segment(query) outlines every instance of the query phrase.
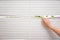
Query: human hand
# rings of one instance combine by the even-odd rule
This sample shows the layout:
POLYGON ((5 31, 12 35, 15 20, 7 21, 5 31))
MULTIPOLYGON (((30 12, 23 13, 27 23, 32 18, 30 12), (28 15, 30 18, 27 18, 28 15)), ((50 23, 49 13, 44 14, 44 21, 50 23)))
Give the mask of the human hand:
POLYGON ((53 25, 51 24, 50 20, 46 18, 42 18, 42 21, 45 26, 50 29, 50 27, 51 29, 53 25))
POLYGON ((50 20, 46 18, 43 18, 42 20, 44 25, 48 28, 52 30, 60 37, 60 29, 56 28, 55 26, 51 24, 50 20))

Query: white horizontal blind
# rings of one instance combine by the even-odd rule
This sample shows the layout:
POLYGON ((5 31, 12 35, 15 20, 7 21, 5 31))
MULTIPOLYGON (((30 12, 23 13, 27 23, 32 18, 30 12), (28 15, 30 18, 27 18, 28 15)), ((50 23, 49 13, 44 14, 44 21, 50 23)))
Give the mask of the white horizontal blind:
MULTIPOLYGON (((9 39, 14 40, 14 39, 17 40, 15 39, 19 40, 21 39, 24 40, 59 40, 60 38, 53 32, 45 28, 41 23, 41 19, 32 17, 28 17, 28 16, 32 16, 43 15, 55 15, 60 13, 59 9, 60 11, 60 1, 0 1, 0 6, 1 4, 0 9, 0 15, 12 15, 23 16, 23 18, 0 18, 0 40, 11 40, 9 39), (24 18, 24 16, 25 16, 25 17, 24 18)), ((60 28, 60 18, 52 18, 54 19, 50 19, 52 23, 53 24, 58 28, 60 28)))
POLYGON ((50 15, 59 14, 60 13, 59 9, 60 11, 60 1, 0 1, 0 15, 13 15, 26 16, 30 16, 35 15, 33 16, 40 15, 50 15))

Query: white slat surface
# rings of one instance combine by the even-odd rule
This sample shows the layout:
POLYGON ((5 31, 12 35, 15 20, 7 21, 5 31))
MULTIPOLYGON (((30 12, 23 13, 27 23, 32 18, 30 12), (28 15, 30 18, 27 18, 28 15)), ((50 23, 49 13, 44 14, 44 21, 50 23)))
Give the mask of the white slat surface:
MULTIPOLYGON (((0 18, 0 40, 60 40, 60 39, 56 34, 49 30, 44 27, 43 26, 41 23, 41 19, 30 17, 29 19, 28 16, 33 16, 42 15, 53 15, 60 14, 60 1, 33 1, 29 0, 27 1, 0 1, 0 15, 11 15, 24 16, 24 17, 22 18, 0 18), (24 18, 26 16, 28 17, 24 18)), ((55 18, 57 19, 50 19, 53 24, 57 27, 60 28, 60 18, 55 18)))

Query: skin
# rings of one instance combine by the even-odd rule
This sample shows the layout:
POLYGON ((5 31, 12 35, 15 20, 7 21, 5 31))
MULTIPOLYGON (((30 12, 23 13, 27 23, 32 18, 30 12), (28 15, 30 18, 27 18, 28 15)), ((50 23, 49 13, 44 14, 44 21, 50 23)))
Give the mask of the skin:
POLYGON ((42 18, 42 21, 45 26, 46 27, 51 30, 54 31, 60 38, 60 29, 56 28, 50 21, 50 20, 46 18, 42 18))

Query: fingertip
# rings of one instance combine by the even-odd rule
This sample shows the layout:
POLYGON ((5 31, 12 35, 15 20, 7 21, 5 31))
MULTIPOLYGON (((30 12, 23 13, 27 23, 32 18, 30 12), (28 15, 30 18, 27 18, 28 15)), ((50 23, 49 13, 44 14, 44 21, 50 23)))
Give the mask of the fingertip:
POLYGON ((48 19, 46 18, 42 18, 42 20, 48 19))
POLYGON ((45 21, 45 18, 42 18, 42 21, 45 21))

